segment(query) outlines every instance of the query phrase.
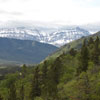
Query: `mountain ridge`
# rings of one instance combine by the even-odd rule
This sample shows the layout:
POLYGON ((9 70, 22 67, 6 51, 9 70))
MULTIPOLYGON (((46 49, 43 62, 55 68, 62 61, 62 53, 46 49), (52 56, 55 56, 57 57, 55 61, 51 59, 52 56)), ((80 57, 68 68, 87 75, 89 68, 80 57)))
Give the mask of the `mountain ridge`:
POLYGON ((39 42, 51 44, 59 47, 74 40, 81 38, 83 36, 87 36, 91 34, 86 30, 83 29, 79 27, 68 28, 64 27, 60 28, 51 28, 35 27, 28 28, 26 27, 16 27, 14 28, 0 28, 0 37, 12 38, 16 39, 27 40, 34 40, 39 42))

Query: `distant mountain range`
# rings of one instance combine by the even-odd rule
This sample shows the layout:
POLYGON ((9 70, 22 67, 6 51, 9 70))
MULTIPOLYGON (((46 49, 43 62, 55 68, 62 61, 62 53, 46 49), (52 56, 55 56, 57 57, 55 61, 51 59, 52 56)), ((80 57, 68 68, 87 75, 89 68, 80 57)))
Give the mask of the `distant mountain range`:
POLYGON ((43 60, 43 59, 49 55, 53 52, 57 50, 57 47, 56 47, 52 45, 38 42, 29 40, 22 40, 14 39, 4 38, 0 38, 0 65, 7 64, 7 65, 10 64, 24 64, 22 63, 29 64, 34 64, 38 63, 43 60))
POLYGON ((81 38, 81 37, 90 35, 90 33, 86 30, 83 29, 79 27, 55 27, 57 28, 53 27, 55 28, 39 27, 35 27, 36 26, 32 27, 18 27, 10 28, 12 27, 8 28, 0 28, 0 37, 12 38, 16 39, 29 40, 34 40, 39 42, 51 44, 59 47, 74 40, 81 38))
POLYGON ((40 24, 35 25, 28 23, 29 24, 21 23, 17 23, 17 24, 13 22, 14 23, 8 23, 8 25, 4 24, 6 26, 4 26, 0 24, 0 65, 5 64, 13 64, 11 63, 22 64, 24 63, 29 64, 38 63, 45 59, 48 56, 53 54, 51 53, 54 53, 53 57, 56 56, 57 56, 63 52, 65 52, 72 48, 80 47, 82 41, 79 41, 82 40, 83 40, 85 36, 89 36, 96 31, 99 31, 99 25, 98 25, 97 29, 95 25, 94 29, 92 25, 82 25, 78 27, 76 26, 61 26, 57 25, 52 26, 44 24, 42 25, 38 25, 40 24), (61 46, 63 46, 59 49, 57 48, 61 46), (56 53, 55 51, 58 49, 58 50, 56 53), (79 40, 77 40, 78 38, 79 40), (74 41, 75 40, 77 41, 74 41), (70 42, 72 43, 69 43, 70 42))
POLYGON ((93 34, 99 31, 100 31, 100 22, 96 23, 94 23, 82 25, 80 25, 80 27, 89 31, 89 32, 93 34))

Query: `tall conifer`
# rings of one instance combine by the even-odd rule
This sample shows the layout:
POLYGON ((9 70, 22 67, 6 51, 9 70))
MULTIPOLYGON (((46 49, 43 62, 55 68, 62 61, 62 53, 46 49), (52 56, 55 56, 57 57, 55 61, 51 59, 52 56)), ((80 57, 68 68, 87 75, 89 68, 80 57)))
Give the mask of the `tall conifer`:
POLYGON ((99 64, 99 60, 100 52, 99 45, 100 41, 98 35, 94 43, 94 49, 92 55, 92 59, 94 63, 95 64, 99 64))
POLYGON ((57 85, 58 85, 60 81, 60 77, 62 73, 62 63, 60 59, 60 57, 58 57, 52 65, 50 70, 49 73, 49 81, 48 85, 49 87, 48 92, 49 90, 49 96, 50 96, 52 100, 57 100, 58 98, 58 92, 57 85))
POLYGON ((40 83, 39 76, 39 68, 37 66, 35 69, 34 77, 32 83, 32 89, 30 94, 31 100, 34 100, 36 96, 37 97, 41 95, 40 83))
POLYGON ((79 67, 77 69, 77 74, 80 74, 82 71, 86 72, 88 68, 88 66, 89 54, 88 49, 86 44, 86 40, 84 40, 81 50, 80 54, 79 63, 79 67))
POLYGON ((8 100, 17 100, 16 91, 15 82, 14 82, 10 85, 9 92, 9 96, 8 100))

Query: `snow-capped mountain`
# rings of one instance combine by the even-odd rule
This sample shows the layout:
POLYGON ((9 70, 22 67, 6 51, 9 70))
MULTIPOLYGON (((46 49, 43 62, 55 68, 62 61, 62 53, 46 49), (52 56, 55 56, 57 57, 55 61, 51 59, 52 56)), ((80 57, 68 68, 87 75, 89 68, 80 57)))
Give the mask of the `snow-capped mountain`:
POLYGON ((90 33, 88 31, 78 27, 68 28, 63 27, 57 28, 51 28, 35 27, 30 27, 32 28, 26 27, 15 27, 13 28, 0 28, 0 37, 14 38, 17 39, 30 40, 34 40, 40 42, 51 44, 55 45, 56 46, 61 46, 65 44, 70 42, 71 41, 81 38, 83 36, 88 36, 90 33))

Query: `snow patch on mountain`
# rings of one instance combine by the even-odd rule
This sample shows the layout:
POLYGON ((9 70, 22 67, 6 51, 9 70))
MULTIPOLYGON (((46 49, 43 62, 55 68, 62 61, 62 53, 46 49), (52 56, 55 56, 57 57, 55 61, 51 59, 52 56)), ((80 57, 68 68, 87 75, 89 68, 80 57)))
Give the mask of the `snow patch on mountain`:
POLYGON ((88 31, 78 27, 70 28, 48 28, 34 27, 28 28, 30 27, 16 27, 14 28, 0 28, 0 37, 12 38, 26 40, 34 40, 40 42, 51 44, 57 46, 61 46, 74 40, 81 38, 83 36, 87 36, 91 34, 88 31))

